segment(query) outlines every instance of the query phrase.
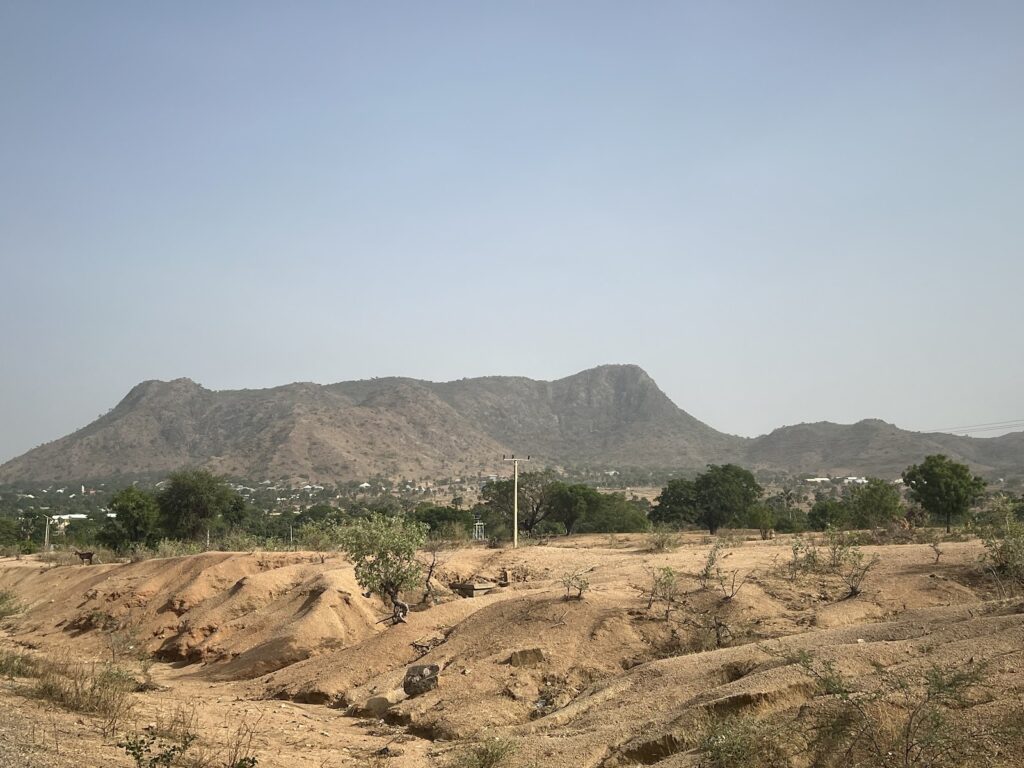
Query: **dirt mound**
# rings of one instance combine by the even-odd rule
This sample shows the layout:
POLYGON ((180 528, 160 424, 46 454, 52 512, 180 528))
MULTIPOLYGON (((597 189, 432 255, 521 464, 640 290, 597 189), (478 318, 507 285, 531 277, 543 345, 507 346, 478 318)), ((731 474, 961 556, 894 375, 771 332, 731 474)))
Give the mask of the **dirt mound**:
POLYGON ((122 633, 164 664, 161 679, 199 696, 221 696, 224 691, 260 707, 317 707, 351 728, 360 722, 399 752, 398 739, 418 739, 403 757, 389 753, 389 765, 416 767, 442 763, 461 740, 500 734, 519 745, 511 768, 521 765, 598 768, 642 764, 671 768, 696 765, 695 736, 710 719, 749 714, 793 722, 804 708, 816 706, 816 687, 804 664, 808 654, 868 690, 889 675, 922 675, 934 665, 955 669, 986 661, 987 708, 1018 706, 1024 641, 1024 601, 1000 599, 978 564, 979 542, 943 543, 941 565, 928 545, 864 547, 864 556, 881 558, 854 598, 840 576, 826 569, 802 571, 788 567, 789 541, 733 542, 720 553, 721 578, 697 582, 711 544, 702 536, 687 536, 677 551, 653 553, 644 537, 610 538, 593 536, 511 551, 471 547, 443 553, 436 572, 443 582, 485 579, 505 584, 482 596, 417 607, 404 625, 384 628, 385 606, 360 594, 350 563, 299 553, 218 553, 129 564, 49 568, 27 561, 0 565, 0 588, 12 588, 30 607, 14 626, 12 638, 25 645, 68 649, 110 658, 122 633), (644 597, 653 577, 670 567, 678 578, 679 600, 670 607, 644 597), (406 695, 402 682, 412 664, 438 665, 437 685, 406 695), (590 584, 582 599, 567 599, 562 576, 583 573, 590 584))
POLYGON ((208 672, 219 679, 250 678, 301 660, 325 648, 352 645, 381 631, 375 624, 383 606, 361 596, 350 566, 337 558, 320 565, 319 558, 303 553, 209 553, 195 556, 150 560, 122 565, 14 568, 0 571, 0 586, 14 589, 29 606, 26 618, 33 643, 58 644, 69 635, 97 654, 116 655, 140 647, 148 654, 163 661, 220 662, 208 672))

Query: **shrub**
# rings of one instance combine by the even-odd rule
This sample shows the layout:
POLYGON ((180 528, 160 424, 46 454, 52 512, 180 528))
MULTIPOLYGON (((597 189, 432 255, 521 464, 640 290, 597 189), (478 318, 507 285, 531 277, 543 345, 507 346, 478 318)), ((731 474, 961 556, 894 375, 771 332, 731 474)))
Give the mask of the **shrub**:
POLYGON ((182 754, 187 751, 196 738, 194 734, 187 734, 181 742, 166 744, 162 742, 158 743, 156 735, 152 733, 128 735, 117 744, 127 755, 133 759, 136 768, 159 768, 163 766, 168 767, 174 765, 182 754))
POLYGON ((453 768, 500 768, 507 765, 508 761, 516 751, 516 746, 514 742, 508 739, 494 737, 470 748, 461 754, 453 764, 453 768))
POLYGON ((829 558, 829 567, 834 571, 839 570, 846 559, 852 547, 848 533, 837 530, 830 525, 825 529, 826 544, 826 548, 829 558))
POLYGON ((822 697, 813 710, 805 737, 805 749, 812 757, 811 764, 825 768, 862 765, 866 768, 956 768, 969 765, 991 765, 995 757, 1021 747, 1022 713, 1014 707, 1006 717, 976 719, 964 714, 977 690, 985 686, 987 670, 983 664, 967 663, 948 668, 933 666, 922 673, 881 671, 879 684, 867 689, 855 688, 830 662, 818 662, 805 653, 798 662, 806 674, 816 681, 822 697))
POLYGON ((23 652, 0 649, 0 676, 13 679, 19 677, 32 677, 39 673, 39 666, 35 658, 23 652))
POLYGON ((563 575, 560 580, 566 591, 565 600, 573 599, 582 600, 584 592, 589 591, 590 587, 589 580, 584 575, 593 569, 588 569, 584 570, 577 570, 563 575), (575 591, 575 596, 571 593, 575 591))
POLYGON ((665 620, 669 618, 670 613, 680 601, 682 591, 677 572, 673 568, 667 566, 649 571, 650 577, 650 584, 632 587, 647 599, 647 609, 649 610, 657 603, 663 603, 665 607, 665 620))
POLYGON ((1019 584, 1024 584, 1024 524, 1007 515, 1001 527, 988 529, 983 539, 986 550, 985 559, 990 568, 999 575, 1019 584))
POLYGON ((155 552, 156 558, 166 558, 177 557, 198 554, 206 550, 197 542, 187 541, 189 542, 172 539, 162 539, 157 545, 155 552))
POLYGON ((19 613, 22 609, 21 603, 17 599, 15 594, 9 590, 0 590, 0 620, 6 619, 19 613))
POLYGON ((866 561, 864 555, 859 549, 855 548, 847 552, 839 572, 841 577, 848 588, 848 597, 855 597, 861 593, 863 582, 870 571, 881 561, 877 555, 866 561))
POLYGON ((698 572, 697 577, 701 589, 707 589, 712 579, 718 570, 718 565, 721 554, 724 548, 724 544, 719 541, 713 544, 706 556, 702 569, 698 572))
POLYGON ((649 549, 653 552, 668 552, 677 549, 681 544, 681 536, 679 532, 665 525, 660 525, 655 527, 649 538, 649 549))
POLYGON ((786 741, 780 729, 752 716, 729 716, 715 723, 700 744, 702 768, 786 768, 791 765, 785 746, 786 741))
POLYGON ((131 694, 137 684, 133 678, 120 668, 109 664, 86 664, 57 661, 43 665, 33 691, 35 695, 71 711, 100 716, 104 719, 103 733, 108 734, 113 733, 118 725, 131 711, 134 703, 131 694))

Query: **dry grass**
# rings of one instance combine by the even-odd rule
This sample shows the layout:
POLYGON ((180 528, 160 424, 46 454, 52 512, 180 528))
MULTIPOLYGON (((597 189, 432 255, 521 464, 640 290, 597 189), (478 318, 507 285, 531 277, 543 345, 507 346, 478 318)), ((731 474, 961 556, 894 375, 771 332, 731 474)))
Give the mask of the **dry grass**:
POLYGON ((134 701, 131 695, 137 684, 136 680, 122 669, 110 664, 74 662, 66 659, 40 661, 36 670, 36 681, 31 693, 36 697, 56 704, 67 710, 96 716, 102 719, 101 729, 105 735, 114 734, 121 722, 132 712, 134 701))

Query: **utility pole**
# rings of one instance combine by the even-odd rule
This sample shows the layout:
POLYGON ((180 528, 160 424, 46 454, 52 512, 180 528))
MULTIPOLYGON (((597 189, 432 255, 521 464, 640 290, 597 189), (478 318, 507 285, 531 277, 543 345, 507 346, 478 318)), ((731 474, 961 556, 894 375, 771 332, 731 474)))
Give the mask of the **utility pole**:
POLYGON ((50 552, 50 533, 51 517, 44 514, 45 522, 44 542, 43 551, 46 552, 50 552))
POLYGON ((513 456, 507 457, 503 455, 503 461, 508 461, 512 462, 514 470, 513 518, 513 547, 517 549, 518 543, 518 470, 519 462, 524 461, 530 461, 529 455, 524 459, 513 456))

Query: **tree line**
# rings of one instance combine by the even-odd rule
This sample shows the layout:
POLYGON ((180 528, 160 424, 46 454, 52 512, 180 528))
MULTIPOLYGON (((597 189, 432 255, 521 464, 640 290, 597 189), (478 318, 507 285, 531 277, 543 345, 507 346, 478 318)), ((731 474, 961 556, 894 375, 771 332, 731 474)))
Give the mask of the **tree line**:
MULTIPOLYGON (((847 486, 841 496, 819 495, 807 510, 790 490, 767 495, 750 471, 733 464, 711 465, 693 478, 669 479, 653 503, 621 492, 607 493, 587 484, 566 482, 552 471, 525 473, 519 477, 519 529, 527 537, 589 533, 643 532, 655 526, 679 529, 701 527, 714 534, 724 527, 787 531, 888 527, 894 524, 922 525, 931 522, 952 526, 985 494, 985 482, 966 466, 936 454, 902 473, 907 497, 917 505, 908 507, 897 485, 872 477, 863 484, 847 486)), ((160 540, 214 541, 224 548, 247 537, 254 546, 274 542, 319 548, 337 539, 338 527, 377 514, 387 517, 400 516, 422 524, 432 537, 467 539, 477 521, 484 524, 485 537, 502 542, 512 537, 513 480, 495 480, 482 485, 479 504, 466 509, 457 498, 447 505, 425 502, 414 505, 391 496, 346 501, 344 508, 326 503, 311 504, 297 513, 271 514, 253 507, 223 479, 205 470, 191 469, 173 473, 154 491, 132 486, 116 491, 108 505, 114 516, 98 524, 91 520, 79 531, 71 525, 68 539, 85 546, 100 544, 122 553, 134 547, 154 548, 160 540)), ((13 543, 25 533, 7 518, 0 520, 0 544, 13 543)), ((1024 505, 1018 504, 1018 513, 1024 515, 1024 505)))

